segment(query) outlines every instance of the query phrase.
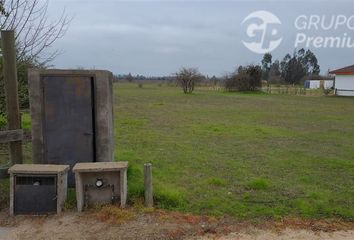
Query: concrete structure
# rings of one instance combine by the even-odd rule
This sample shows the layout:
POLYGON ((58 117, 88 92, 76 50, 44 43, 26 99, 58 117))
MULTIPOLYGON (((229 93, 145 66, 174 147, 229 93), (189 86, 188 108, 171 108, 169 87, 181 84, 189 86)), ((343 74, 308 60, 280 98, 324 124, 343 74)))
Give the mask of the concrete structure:
POLYGON ((73 171, 75 174, 77 207, 80 213, 83 209, 83 208, 92 205, 98 204, 115 203, 119 201, 121 207, 125 207, 127 198, 127 174, 128 162, 103 162, 99 163, 78 163, 74 166, 73 171))
POLYGON ((151 163, 148 163, 144 164, 144 188, 145 206, 148 207, 153 207, 153 193, 152 174, 152 165, 151 163))
POLYGON ((312 89, 321 89, 319 88, 329 89, 333 87, 334 85, 334 81, 332 80, 305 80, 304 85, 305 88, 312 89))
POLYGON ((67 196, 67 174, 69 169, 69 165, 54 165, 32 164, 17 164, 8 169, 10 176, 10 215, 19 214, 45 214, 53 212, 60 213, 67 196), (46 179, 53 178, 54 186, 49 186, 53 188, 50 192, 54 193, 54 197, 50 195, 48 197, 48 185, 41 182, 44 177, 46 179), (54 204, 54 208, 47 212, 48 208, 46 205, 48 201, 49 198, 49 204, 54 204), (30 183, 28 179, 34 180, 30 183), (23 181, 24 177, 27 181, 23 181), (47 200, 42 198, 42 197, 47 198, 47 200))
POLYGON ((354 96, 354 65, 352 65, 343 68, 331 71, 330 70, 330 74, 335 74, 335 82, 334 86, 336 95, 341 96, 354 96))
MULTIPOLYGON (((29 90, 32 127, 33 159, 34 163, 43 164, 68 164, 72 167, 78 162, 100 162, 113 161, 113 106, 112 73, 108 71, 98 70, 41 70, 31 69, 29 72, 29 90)), ((74 186, 75 183, 74 176, 70 171, 69 176, 69 186, 74 186)))

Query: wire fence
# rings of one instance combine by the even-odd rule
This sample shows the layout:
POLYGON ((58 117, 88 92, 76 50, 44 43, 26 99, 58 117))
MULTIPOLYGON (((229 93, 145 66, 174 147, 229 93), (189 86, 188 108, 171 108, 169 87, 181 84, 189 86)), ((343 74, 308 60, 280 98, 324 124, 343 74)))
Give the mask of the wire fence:
MULTIPOLYGON (((281 85, 277 86, 271 85, 269 86, 263 86, 260 90, 265 93, 270 94, 288 95, 301 96, 318 96, 327 95, 331 93, 331 91, 325 91, 322 89, 309 89, 301 86, 281 85)), ((205 85, 201 85, 197 86, 197 89, 200 90, 209 91, 222 92, 226 91, 224 86, 222 85, 211 85, 203 84, 205 85)))

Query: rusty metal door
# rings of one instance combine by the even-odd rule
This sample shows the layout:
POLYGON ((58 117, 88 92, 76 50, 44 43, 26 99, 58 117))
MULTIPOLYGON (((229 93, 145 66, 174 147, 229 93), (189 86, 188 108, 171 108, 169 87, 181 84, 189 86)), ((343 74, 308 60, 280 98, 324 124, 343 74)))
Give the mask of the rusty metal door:
MULTIPOLYGON (((65 76, 49 76, 42 78, 44 102, 44 141, 45 150, 44 154, 47 163, 52 164, 68 164, 72 167, 79 162, 95 162, 94 119, 93 82, 93 78, 89 77, 65 76)), ((68 175, 68 183, 70 187, 75 186, 74 174, 70 171, 68 175)))

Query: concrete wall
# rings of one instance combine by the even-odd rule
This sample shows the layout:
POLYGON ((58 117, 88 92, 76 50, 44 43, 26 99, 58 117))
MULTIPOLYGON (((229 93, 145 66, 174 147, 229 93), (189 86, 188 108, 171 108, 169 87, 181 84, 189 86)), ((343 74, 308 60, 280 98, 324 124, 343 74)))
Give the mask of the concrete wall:
POLYGON ((309 84, 310 82, 309 87, 311 89, 319 89, 320 87, 320 80, 309 80, 309 84))
POLYGON ((334 81, 332 80, 324 80, 324 87, 325 89, 329 89, 333 87, 334 87, 334 81))
MULTIPOLYGON (((333 80, 307 80, 305 81, 310 83, 309 84, 308 88, 311 89, 317 89, 321 88, 321 84, 323 84, 323 87, 326 89, 332 88, 334 83, 333 80)), ((305 82, 305 86, 306 88, 306 84, 305 82)))
POLYGON ((98 178, 103 179, 105 185, 108 184, 114 185, 114 190, 113 195, 114 199, 113 203, 119 200, 120 206, 124 208, 126 204, 127 196, 127 168, 124 168, 118 171, 105 171, 97 170, 97 172, 80 172, 76 171, 75 174, 76 188, 76 192, 77 208, 80 213, 84 208, 86 204, 86 206, 98 204, 108 203, 112 202, 112 190, 109 188, 104 188, 100 189, 90 188, 85 195, 85 185, 89 184, 94 185, 97 179, 98 178), (88 199, 85 198, 88 197, 88 199))
POLYGON ((335 89, 337 89, 336 94, 339 96, 354 96, 354 75, 336 75, 335 82, 335 89))
MULTIPOLYGON (((84 185, 89 184, 94 186, 97 179, 102 179, 104 183, 104 185, 114 185, 113 196, 115 200, 120 200, 120 172, 115 171, 117 172, 99 172, 81 173, 81 178, 83 186, 84 185)), ((97 189, 94 187, 87 189, 87 192, 86 192, 89 196, 87 200, 89 205, 108 203, 112 203, 112 189, 106 187, 101 189, 97 189)))
POLYGON ((100 162, 113 161, 113 150, 114 146, 113 139, 113 98, 112 73, 108 71, 98 70, 57 70, 59 69, 44 70, 30 69, 28 74, 29 80, 30 110, 31 110, 32 128, 33 160, 34 163, 46 163, 44 151, 45 151, 44 140, 45 133, 43 131, 43 87, 40 79, 44 76, 89 76, 94 78, 94 88, 95 120, 95 136, 96 152, 95 161, 100 162))

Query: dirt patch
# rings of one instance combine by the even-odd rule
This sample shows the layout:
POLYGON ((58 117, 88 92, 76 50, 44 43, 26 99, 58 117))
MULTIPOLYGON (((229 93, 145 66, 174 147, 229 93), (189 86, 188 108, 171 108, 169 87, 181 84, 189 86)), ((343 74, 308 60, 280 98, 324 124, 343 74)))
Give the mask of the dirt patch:
POLYGON ((350 240, 354 239, 354 231, 338 231, 330 233, 326 232, 314 232, 307 230, 302 230, 286 229, 280 233, 264 230, 254 229, 250 229, 247 231, 239 232, 235 233, 231 233, 226 236, 217 236, 213 235, 194 238, 189 239, 208 240, 212 239, 215 240, 259 240, 287 240, 285 239, 294 240, 350 240))
POLYGON ((344 222, 334 219, 317 221, 294 219, 285 219, 281 221, 262 221, 255 223, 245 221, 241 222, 229 217, 218 218, 206 216, 197 216, 189 214, 142 208, 121 209, 117 207, 108 206, 99 209, 78 213, 74 211, 67 211, 60 215, 42 216, 22 216, 10 217, 6 210, 0 211, 0 226, 5 227, 8 238, 12 240, 53 239, 84 239, 88 240, 99 239, 177 239, 198 239, 202 240, 213 239, 256 239, 263 240, 298 239, 306 239, 345 240, 354 239, 354 222, 344 222))

